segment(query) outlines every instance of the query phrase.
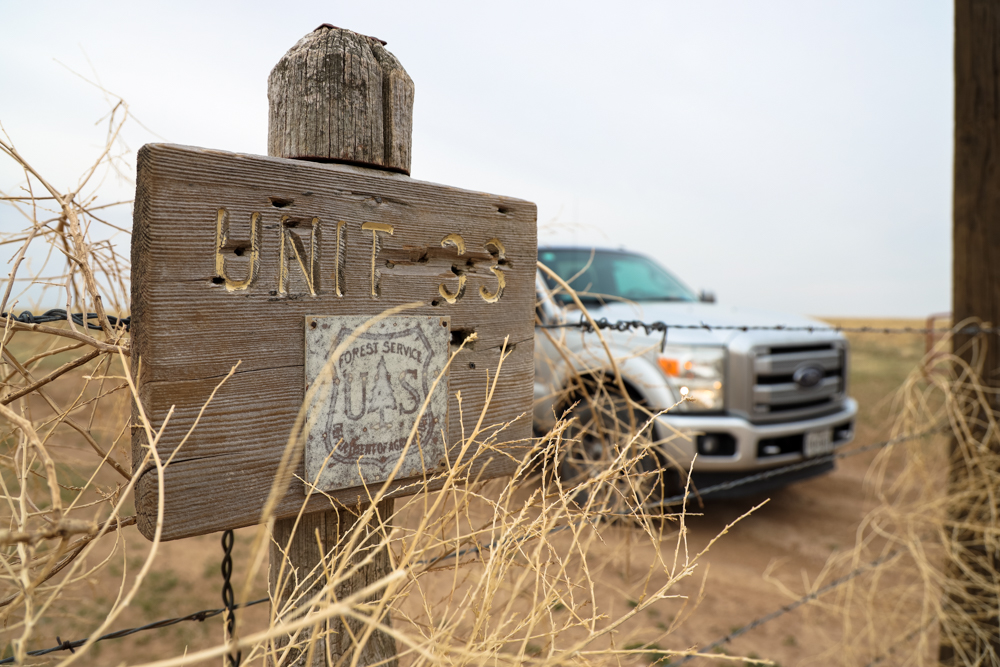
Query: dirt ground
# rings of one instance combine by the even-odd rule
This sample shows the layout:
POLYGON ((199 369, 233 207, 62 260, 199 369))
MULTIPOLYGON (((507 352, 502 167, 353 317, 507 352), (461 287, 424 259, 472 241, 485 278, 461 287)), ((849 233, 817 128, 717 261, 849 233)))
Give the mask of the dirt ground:
MULTIPOLYGON (((843 557, 854 548, 861 522, 875 504, 866 477, 875 452, 842 460, 834 472, 763 496, 707 503, 698 516, 687 518, 689 550, 696 552, 756 504, 766 503, 736 525, 711 548, 695 575, 672 591, 689 599, 664 600, 622 629, 619 642, 635 641, 664 649, 682 650, 706 645, 810 591, 814 581, 827 582, 851 569, 843 557), (686 613, 695 609, 670 635, 664 631, 678 613, 686 613)), ((716 650, 720 659, 696 658, 687 664, 742 664, 725 660, 725 654, 789 665, 842 664, 842 640, 850 622, 841 612, 842 590, 766 623, 716 650)), ((222 553, 218 534, 163 544, 155 570, 135 602, 111 627, 115 629, 221 606, 219 565, 222 553)), ((862 405, 853 447, 886 438, 893 409, 891 395, 924 354, 923 336, 852 334, 850 392, 862 405)), ((222 637, 221 619, 217 617, 201 622, 189 622, 102 643, 76 664, 103 665, 164 657, 213 645, 222 637)), ((78 588, 79 605, 67 615, 46 620, 34 638, 31 649, 51 645, 58 634, 62 639, 81 637, 91 631, 118 591, 114 579, 140 564, 149 544, 132 528, 123 532, 129 546, 126 555, 109 566, 107 576, 94 576, 89 588, 78 588)), ((626 527, 611 527, 596 559, 609 563, 618 576, 605 581, 600 603, 610 608, 630 604, 641 585, 647 546, 631 547, 626 527)), ((254 528, 238 531, 234 555, 237 581, 241 579, 254 528)), ((248 629, 266 624, 268 604, 247 611, 242 624, 248 629)), ((628 659, 627 664, 656 664, 662 656, 652 653, 628 659)), ((841 324, 922 325, 922 322, 837 321, 841 324)), ((266 597, 266 576, 262 573, 250 598, 266 597)), ((864 579, 859 579, 857 590, 864 591, 864 579)))

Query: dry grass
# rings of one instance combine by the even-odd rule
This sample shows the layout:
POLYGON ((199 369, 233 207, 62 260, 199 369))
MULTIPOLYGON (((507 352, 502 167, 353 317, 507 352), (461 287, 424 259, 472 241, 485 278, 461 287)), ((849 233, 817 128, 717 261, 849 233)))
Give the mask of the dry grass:
MULTIPOLYGON (((100 217, 107 204, 87 190, 109 170, 118 171, 115 145, 128 108, 119 102, 110 115, 107 143, 74 190, 62 191, 48 183, 5 135, 0 150, 25 171, 23 188, 0 195, 24 217, 24 228, 0 238, 13 254, 1 310, 12 311, 28 286, 46 299, 57 293, 70 312, 95 312, 96 330, 69 323, 35 326, 4 320, 2 414, 0 570, 4 651, 19 664, 193 664, 217 661, 239 646, 246 664, 292 664, 296 657, 325 651, 324 636, 334 619, 353 619, 356 635, 341 664, 351 664, 376 629, 395 638, 400 664, 664 664, 681 656, 739 663, 743 658, 697 652, 705 639, 688 640, 686 625, 709 587, 707 555, 734 521, 754 522, 741 509, 704 539, 690 540, 692 515, 649 513, 644 504, 663 491, 647 423, 654 416, 627 398, 615 375, 581 377, 565 396, 562 407, 576 406, 551 431, 534 440, 513 477, 483 482, 469 478, 473 457, 440 473, 441 491, 422 490, 396 502, 393 517, 374 513, 384 488, 370 488, 373 502, 321 565, 321 587, 302 587, 289 604, 268 614, 266 605, 237 612, 237 636, 227 643, 219 623, 179 626, 150 640, 141 636, 117 647, 92 641, 104 631, 201 609, 203 579, 217 587, 217 558, 191 559, 191 547, 205 541, 135 542, 128 443, 134 388, 129 372, 128 334, 106 317, 129 313, 127 251, 95 231, 116 229, 100 217), (387 550, 392 564, 386 577, 343 596, 358 568, 387 550), (92 640, 75 652, 31 659, 26 652, 52 644, 55 636, 92 640), (576 444, 588 429, 612 446, 596 458, 580 452, 576 444), (582 474, 571 485, 554 471, 569 459, 582 474), (29 266, 23 259, 41 246, 46 261, 29 266)), ((938 354, 926 369, 915 354, 892 361, 917 367, 896 394, 874 407, 892 419, 896 436, 946 423, 958 443, 949 456, 942 437, 884 449, 866 475, 870 511, 857 526, 855 549, 835 552, 820 571, 798 587, 775 575, 770 580, 791 599, 878 557, 893 554, 891 561, 808 606, 813 618, 831 621, 830 640, 811 657, 818 663, 924 664, 935 659, 939 627, 959 638, 983 608, 976 596, 998 598, 995 499, 998 440, 992 396, 977 380, 983 369, 938 354), (956 583, 959 568, 976 576, 973 588, 956 583), (956 461, 966 473, 949 482, 945 470, 956 461)), ((271 517, 266 507, 259 528, 239 531, 235 588, 243 602, 265 593, 271 517)), ((502 426, 483 424, 479 414, 462 414, 467 436, 451 446, 485 456, 506 456, 502 426)), ((284 471, 275 479, 273 497, 280 497, 294 470, 313 400, 322 399, 322 382, 316 382, 288 441, 284 471)), ((853 375, 871 398, 890 393, 888 356, 872 352, 853 375)), ((859 424, 862 443, 878 431, 879 419, 859 424)), ((151 448, 146 460, 160 475, 167 464, 151 448)), ((155 444, 159 434, 140 413, 138 425, 155 444)), ((882 344, 861 336, 853 340, 856 353, 882 344)), ((970 653, 961 664, 977 664, 970 653)))
POLYGON ((868 577, 846 587, 830 607, 841 619, 843 640, 838 648, 842 665, 865 664, 878 659, 881 664, 938 664, 938 643, 954 646, 958 654, 951 658, 954 665, 998 665, 1000 657, 995 653, 1000 629, 995 610, 999 596, 996 489, 1000 487, 1000 460, 993 392, 981 384, 985 347, 993 341, 983 335, 972 339, 956 356, 950 353, 952 342, 948 334, 913 368, 903 383, 884 403, 894 417, 892 434, 913 433, 939 428, 940 435, 883 449, 867 471, 867 489, 875 504, 858 526, 855 548, 829 564, 832 570, 889 555, 892 561, 868 577))

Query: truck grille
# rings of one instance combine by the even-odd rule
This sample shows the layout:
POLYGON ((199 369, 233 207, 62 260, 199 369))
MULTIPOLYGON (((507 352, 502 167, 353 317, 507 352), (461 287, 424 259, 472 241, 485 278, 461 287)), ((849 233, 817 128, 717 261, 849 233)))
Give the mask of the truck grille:
POLYGON ((753 384, 750 414, 751 420, 762 423, 806 419, 835 411, 845 394, 845 350, 840 344, 831 342, 808 345, 779 345, 756 349, 753 361, 753 384))

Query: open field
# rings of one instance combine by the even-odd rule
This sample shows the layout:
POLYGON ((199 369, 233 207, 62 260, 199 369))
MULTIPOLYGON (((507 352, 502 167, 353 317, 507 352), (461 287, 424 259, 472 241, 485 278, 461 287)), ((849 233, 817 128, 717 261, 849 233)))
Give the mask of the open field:
MULTIPOLYGON (((643 665, 663 658, 656 648, 678 650, 705 645, 810 590, 814 582, 826 583, 858 564, 849 562, 862 520, 875 504, 866 481, 875 452, 842 460, 834 473, 780 490, 770 496, 709 502, 687 517, 687 550, 698 553, 729 524, 759 504, 765 503, 729 530, 702 559, 693 576, 681 581, 671 591, 675 598, 660 601, 623 625, 606 643, 620 647, 649 647, 646 652, 624 660, 643 665)), ((716 650, 723 661, 725 653, 771 660, 783 665, 836 664, 847 636, 860 655, 869 655, 864 647, 864 610, 845 615, 847 587, 778 619, 716 650)), ((221 606, 219 565, 222 553, 218 534, 163 544, 153 570, 134 602, 111 628, 136 626, 156 620, 221 606)), ((924 354, 924 339, 918 335, 850 334, 853 353, 849 387, 861 405, 854 446, 887 438, 894 411, 893 394, 924 354)), ((665 575, 647 577, 653 547, 624 525, 604 525, 586 558, 595 573, 597 604, 611 614, 635 605, 647 590, 662 585, 665 575)), ((55 644, 57 635, 63 639, 84 637, 111 606, 123 579, 128 581, 148 550, 148 542, 133 527, 121 531, 127 551, 68 593, 63 614, 45 619, 35 635, 32 649, 55 644)), ((174 656, 218 643, 223 633, 220 616, 201 622, 190 622, 98 644, 76 664, 101 665, 174 656)), ((237 530, 234 580, 241 582, 254 529, 237 530)), ((266 626, 268 611, 266 603, 242 613, 241 627, 247 632, 266 626)), ((672 551, 677 543, 677 522, 664 521, 661 547, 672 551)), ((922 322, 837 320, 842 325, 921 326, 922 322)), ((248 599, 266 597, 266 575, 259 575, 248 599)), ((450 587, 455 576, 453 568, 431 576, 450 587)), ((398 523, 404 527, 420 518, 413 512, 401 516, 398 523)), ((120 424, 119 415, 97 413, 96 418, 120 424)), ((555 615, 574 612, 558 602, 552 607, 555 615)), ((541 653, 545 647, 528 644, 526 654, 541 653)), ((556 547, 570 539, 556 534, 550 541, 556 547)), ((63 361, 56 357, 44 361, 45 367, 56 367, 63 361)), ((696 657, 690 664, 720 663, 696 657)), ((860 577, 856 589, 863 593, 866 579, 860 577)), ((926 441, 916 446, 940 446, 926 441)), ((888 476, 896 468, 889 461, 888 476)))

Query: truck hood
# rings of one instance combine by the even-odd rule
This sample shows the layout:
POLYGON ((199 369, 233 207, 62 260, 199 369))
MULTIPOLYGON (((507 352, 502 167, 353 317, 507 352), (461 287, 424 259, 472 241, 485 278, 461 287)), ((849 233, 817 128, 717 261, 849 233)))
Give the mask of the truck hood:
MULTIPOLYGON (((605 318, 610 322, 621 320, 639 320, 649 323, 660 321, 670 326, 681 327, 707 325, 711 327, 814 327, 827 328, 829 324, 807 317, 777 312, 706 303, 676 302, 658 302, 624 303, 618 302, 588 309, 595 320, 605 318)), ((791 339, 800 340, 806 337, 813 339, 840 339, 840 335, 834 332, 800 332, 719 330, 668 328, 668 338, 673 343, 726 344, 737 336, 748 336, 761 339, 786 341, 791 339)), ((578 311, 572 309, 565 312, 566 321, 576 321, 579 317, 578 311)))

